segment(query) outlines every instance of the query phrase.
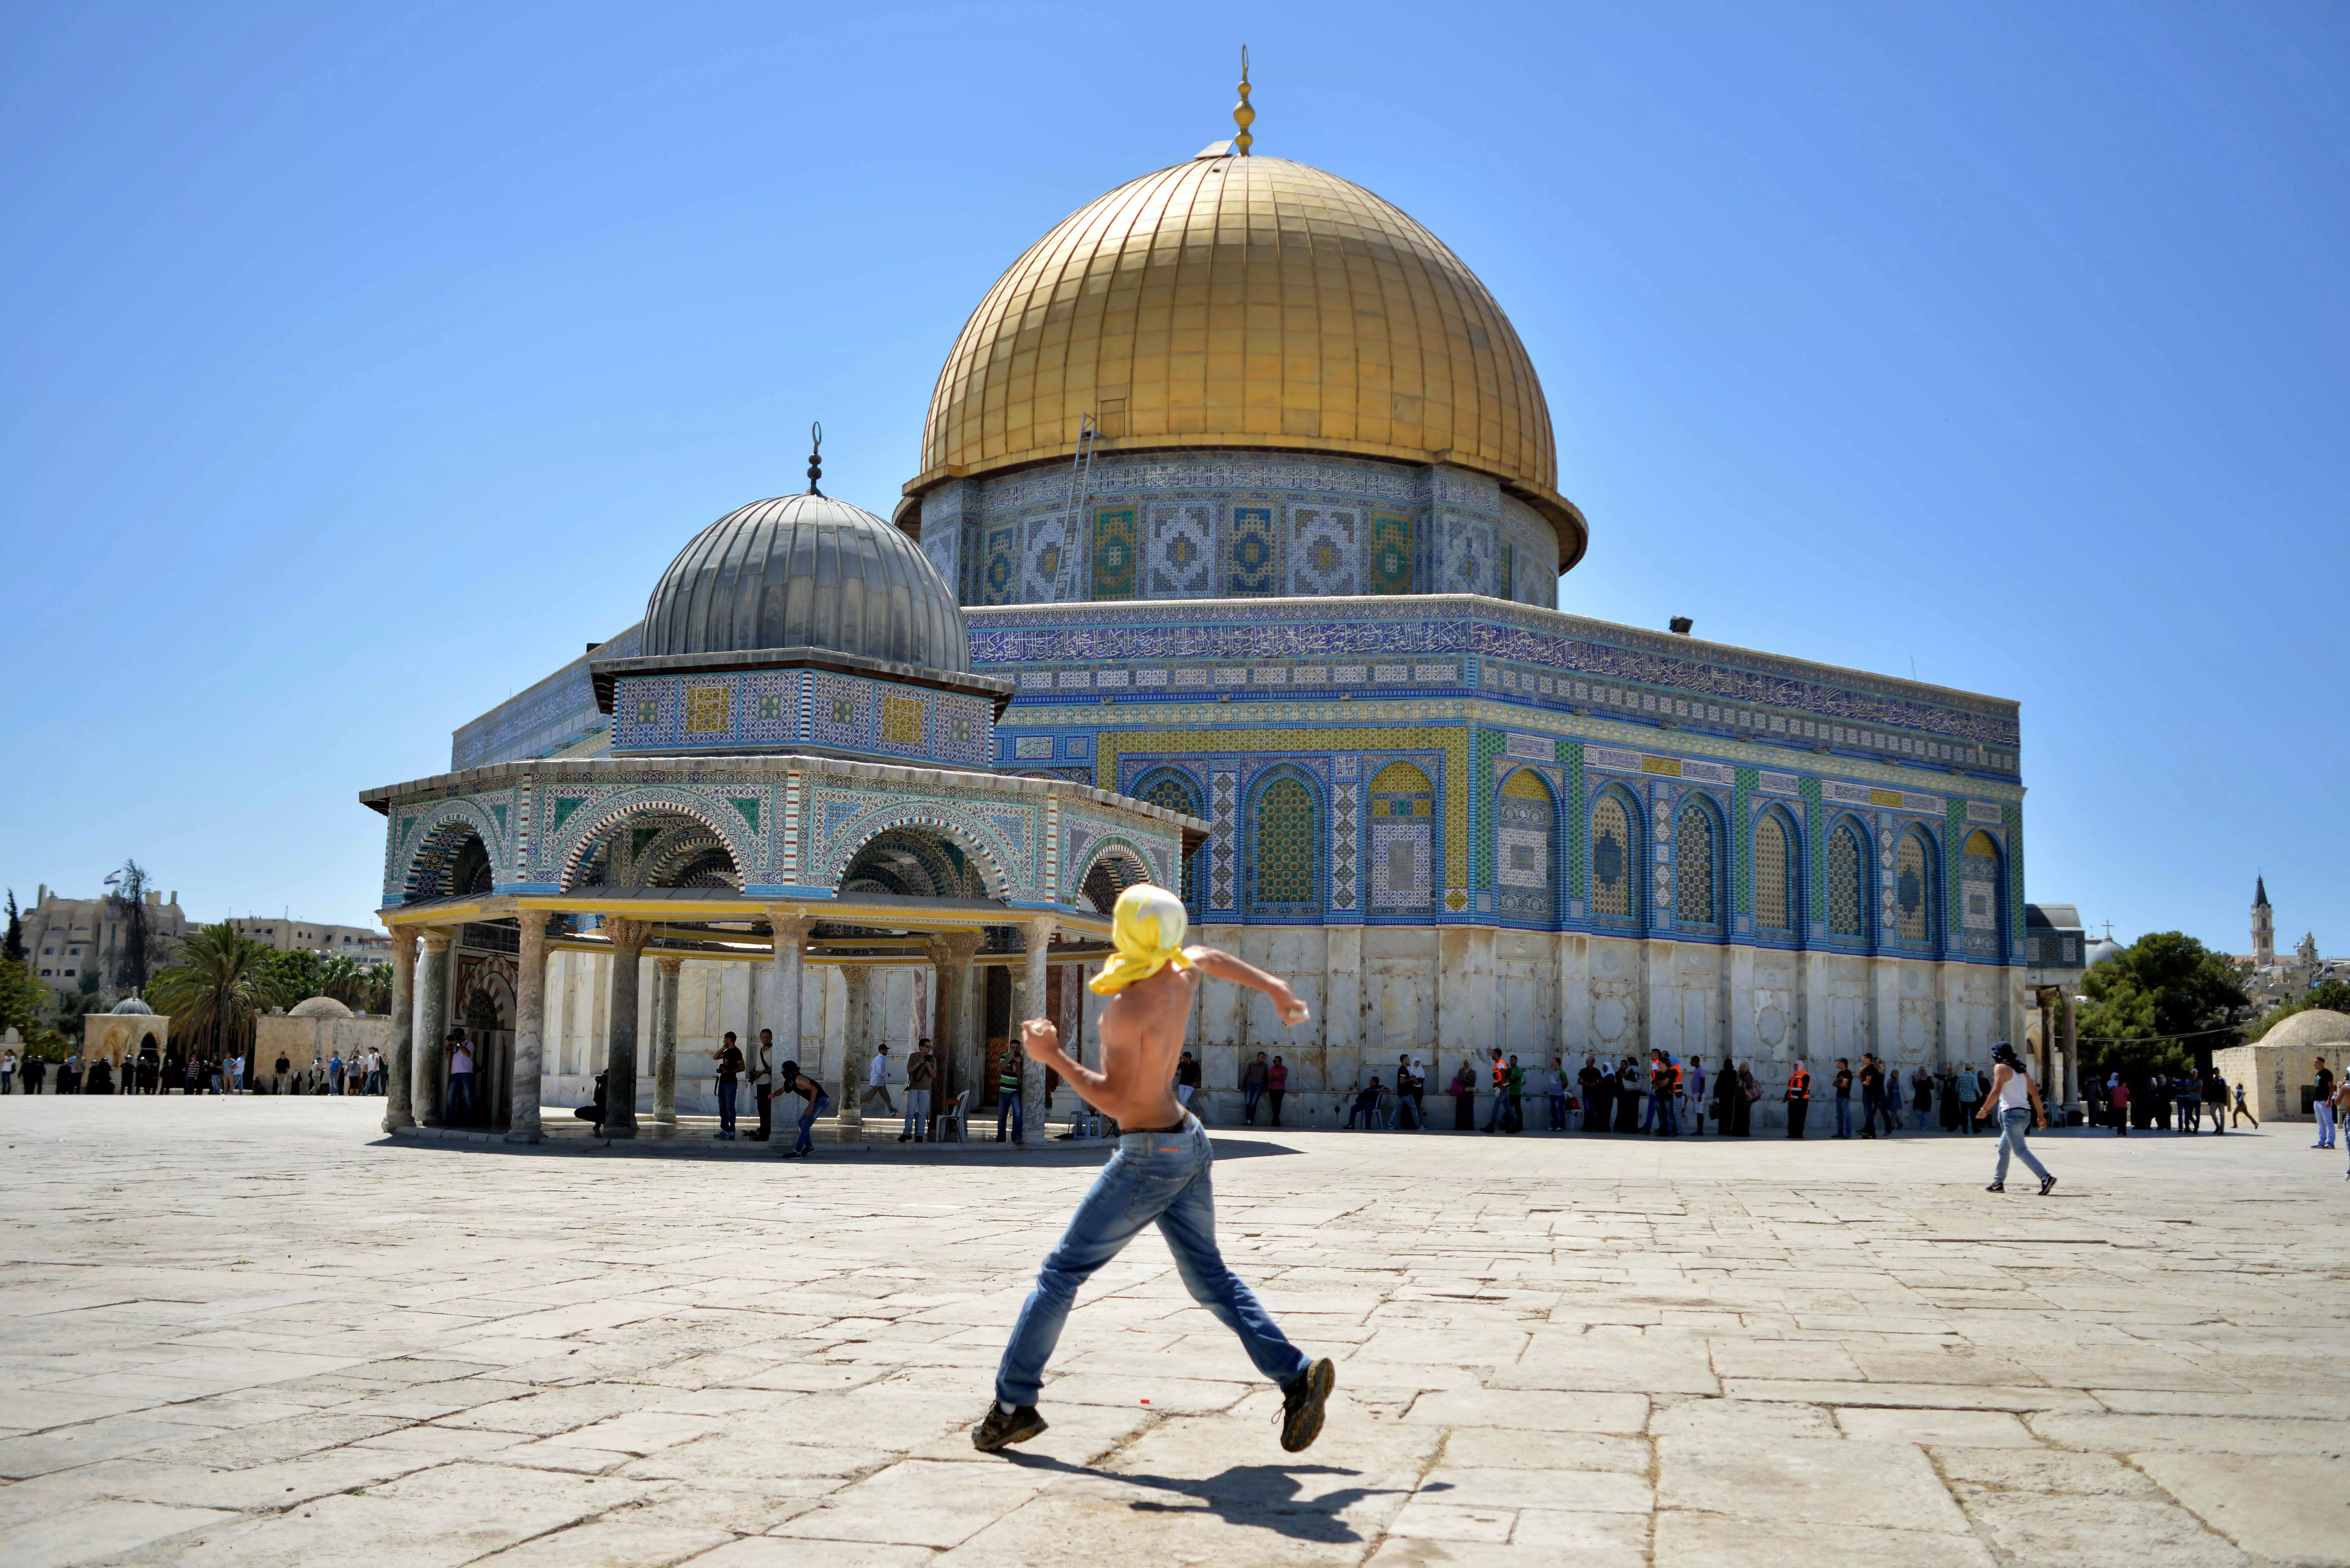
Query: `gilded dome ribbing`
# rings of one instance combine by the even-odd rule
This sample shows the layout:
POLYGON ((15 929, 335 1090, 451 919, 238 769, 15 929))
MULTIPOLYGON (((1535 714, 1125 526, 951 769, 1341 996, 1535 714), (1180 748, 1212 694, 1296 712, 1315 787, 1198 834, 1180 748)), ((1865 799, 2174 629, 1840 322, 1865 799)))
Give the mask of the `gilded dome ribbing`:
POLYGON ((1186 447, 1253 447, 1450 463, 1491 474, 1545 514, 1559 531, 1562 567, 1584 552, 1584 519, 1556 491, 1556 459, 1548 413, 1534 369, 1505 314, 1469 268, 1420 224, 1382 198, 1323 171, 1276 157, 1203 157, 1139 178, 1080 208, 1035 244, 993 286, 964 327, 940 376, 926 421, 920 492, 947 477, 999 472, 1072 454, 1085 413, 1097 418, 1103 452, 1186 447))

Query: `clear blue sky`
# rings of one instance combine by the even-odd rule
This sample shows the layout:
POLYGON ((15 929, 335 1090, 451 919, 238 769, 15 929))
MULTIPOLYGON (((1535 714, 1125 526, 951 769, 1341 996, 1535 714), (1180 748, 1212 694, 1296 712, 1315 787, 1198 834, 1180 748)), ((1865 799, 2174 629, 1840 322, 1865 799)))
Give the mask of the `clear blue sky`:
POLYGON ((630 620, 677 546, 726 509, 799 486, 807 421, 826 423, 828 490, 884 512, 917 466, 919 425, 938 366, 968 309, 1024 245, 1075 205, 1228 133, 1237 45, 1253 46, 1260 150, 1327 167, 1394 200, 1452 244, 1511 312, 1543 378, 1559 437, 1561 487, 1592 519, 1590 556, 1561 586, 1564 607, 1651 627, 1685 613, 1710 637, 2022 700, 2031 898, 2072 900, 2124 936, 2171 927, 2240 950, 2254 870, 2265 869, 2282 936, 2350 947, 2345 379, 2350 379, 2350 10, 2338 5, 1244 7, 325 5, 13 5, 0 15, 0 567, 8 626, 0 738, 0 881, 88 893, 128 854, 204 918, 252 909, 360 920, 380 886, 380 827, 356 791, 445 768, 450 730, 630 620))

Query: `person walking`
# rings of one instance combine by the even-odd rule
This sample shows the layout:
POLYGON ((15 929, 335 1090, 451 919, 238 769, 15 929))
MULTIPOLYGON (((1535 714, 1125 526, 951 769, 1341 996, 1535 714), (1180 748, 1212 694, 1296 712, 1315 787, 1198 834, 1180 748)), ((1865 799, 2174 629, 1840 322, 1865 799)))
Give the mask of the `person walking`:
POLYGON ((786 1061, 777 1072, 777 1093, 797 1095, 802 1098, 804 1107, 797 1120, 797 1137, 793 1147, 784 1158, 803 1158, 812 1156, 814 1151, 813 1125, 832 1105, 831 1099, 821 1085, 804 1073, 796 1061, 786 1061))
POLYGON ((929 1037, 921 1037, 906 1065, 906 1108, 904 1126, 898 1141, 930 1141, 929 1124, 936 1071, 936 1061, 929 1037))
POLYGON ((2227 1130, 2227 1113, 2229 1106, 2228 1085, 2215 1067, 2203 1076, 2202 1092, 2203 1106, 2211 1120, 2214 1135, 2224 1136, 2227 1130))
POLYGON ((328 1064, 329 1094, 339 1096, 343 1093, 343 1060, 338 1050, 331 1055, 328 1064))
POLYGON ((1798 1140, 1804 1139, 1810 1096, 1810 1076, 1803 1062, 1798 1059, 1794 1064, 1783 1096, 1786 1103, 1788 1139, 1798 1140))
POLYGON ((1677 1096, 1677 1113, 1687 1116, 1693 1136, 1701 1137, 1706 1115, 1707 1076, 1703 1069, 1701 1057, 1692 1054, 1688 1060, 1685 1072, 1679 1085, 1680 1092, 1677 1096))
POLYGON ((2039 1195, 2045 1196, 2057 1181, 2029 1148, 2028 1133, 2035 1126, 2045 1128, 2047 1117, 2038 1091, 2022 1063, 2007 1042, 1993 1046, 1993 1069, 1989 1090, 1975 1115, 1980 1119, 1998 1115, 2001 1133, 1993 1179, 1986 1190, 2002 1193, 2012 1155, 2040 1179, 2039 1195))
POLYGON ((1157 1223, 1191 1297, 1234 1333, 1257 1369, 1284 1391, 1280 1444, 1289 1453, 1303 1451, 1319 1436, 1336 1374, 1329 1358, 1311 1359, 1289 1342, 1251 1290, 1225 1265, 1216 1243, 1211 1190, 1212 1147, 1197 1117, 1174 1102, 1166 1091, 1198 983, 1202 975, 1246 985, 1270 997, 1284 1027, 1304 1023, 1309 1011, 1286 982, 1214 949, 1182 945, 1188 920, 1178 896, 1141 883, 1122 892, 1113 911, 1114 956, 1089 987, 1111 1000, 1100 1016, 1101 1071, 1076 1063, 1062 1050, 1054 1023, 1039 1017, 1022 1023, 1021 1050, 1128 1130, 1080 1203, 1059 1243, 1048 1254, 1014 1328, 997 1375, 993 1401, 972 1436, 975 1449, 991 1453, 1041 1434, 1048 1425, 1035 1408, 1044 1373, 1082 1283, 1118 1253, 1144 1226, 1157 1223))
POLYGON ((1506 1131, 1513 1136, 1523 1131, 1524 1124, 1523 1100, 1525 1085, 1525 1073, 1514 1054, 1508 1056, 1508 1064, 1504 1081, 1509 1107, 1506 1131))
POLYGON ((1413 1131, 1427 1131, 1421 1100, 1424 1085, 1416 1063, 1399 1057, 1395 1096, 1395 1114, 1388 1123, 1391 1127, 1408 1124, 1413 1131))
POLYGON ((898 1114, 898 1108, 889 1093, 889 1046, 885 1042, 876 1045, 868 1069, 863 1102, 868 1107, 875 1099, 879 1100, 885 1114, 893 1116, 898 1114))
POLYGON ((2316 1117, 2318 1138, 2313 1147, 2329 1149, 2335 1147, 2337 1132, 2337 1117, 2334 1104, 2335 1079, 2321 1055, 2314 1059, 2313 1107, 2316 1117))
POLYGON ((1007 1118, 1010 1124, 1012 1141, 1020 1141, 1024 1135, 1024 1112, 1022 1105, 1023 1058, 1020 1054, 1007 1049, 999 1066, 998 1084, 998 1118, 994 1141, 1004 1142, 1007 1118))
POLYGON ((1555 1056, 1545 1076, 1544 1087, 1547 1094, 1551 1131, 1567 1131, 1567 1116, 1569 1103, 1567 1078, 1562 1057, 1555 1056))
POLYGON ((2249 1106, 2245 1096, 2245 1085, 2240 1082, 2233 1088, 2233 1106, 2232 1122, 2240 1127, 2244 1120, 2250 1119, 2256 1131, 2261 1125, 2256 1115, 2249 1106))
POLYGON ((1270 1065, 1266 1053, 1259 1052, 1243 1071, 1241 1085, 1243 1096, 1243 1125, 1253 1126, 1257 1107, 1266 1090, 1269 1079, 1270 1065))
POLYGON ((1843 1139, 1850 1137, 1850 1103, 1853 1076, 1846 1058, 1838 1058, 1832 1083, 1835 1106, 1836 1139, 1843 1139))
POLYGON ((1883 1074, 1873 1053, 1864 1053, 1858 1076, 1863 1109, 1863 1139, 1877 1138, 1877 1127, 1883 1092, 1883 1074))
POLYGON ((2130 1127, 2130 1092, 2127 1085, 2116 1072, 2107 1085, 2107 1101, 2110 1106, 2116 1136, 2126 1136, 2130 1127))
POLYGON ((1277 1054, 1273 1057, 1267 1072, 1266 1097, 1269 1103, 1270 1125, 1276 1127, 1281 1126, 1281 1112, 1286 1091, 1289 1071, 1283 1057, 1277 1054))
POLYGON ((733 1031, 725 1031, 718 1048, 711 1054, 716 1064, 714 1075, 718 1104, 719 1127, 713 1137, 721 1141, 734 1141, 737 1137, 739 1079, 746 1064, 733 1031))
POLYGON ((2180 1136, 2200 1133, 2201 1084, 2192 1068, 2173 1081, 2171 1085, 2172 1096, 2177 1107, 2178 1129, 2180 1136))

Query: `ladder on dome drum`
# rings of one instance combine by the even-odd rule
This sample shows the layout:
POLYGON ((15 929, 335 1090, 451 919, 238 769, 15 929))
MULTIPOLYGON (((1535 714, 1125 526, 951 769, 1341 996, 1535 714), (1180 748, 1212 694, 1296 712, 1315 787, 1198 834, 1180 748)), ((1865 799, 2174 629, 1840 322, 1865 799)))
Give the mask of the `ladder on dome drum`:
POLYGON ((1051 598, 1054 603, 1074 602, 1078 583, 1078 564, 1081 558, 1081 521, 1089 493, 1090 472, 1097 428, 1092 413, 1081 415, 1077 447, 1073 455, 1069 496, 1051 598))

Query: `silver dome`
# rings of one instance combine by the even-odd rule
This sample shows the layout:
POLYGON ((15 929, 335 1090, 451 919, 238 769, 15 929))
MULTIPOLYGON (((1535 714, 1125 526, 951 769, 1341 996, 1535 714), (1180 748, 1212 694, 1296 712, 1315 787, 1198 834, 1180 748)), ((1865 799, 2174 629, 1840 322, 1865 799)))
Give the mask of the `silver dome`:
POLYGON ((154 1015, 154 1008, 134 993, 122 998, 109 1010, 113 1015, 154 1015))
POLYGON ((780 649, 812 649, 955 673, 971 672, 967 629, 955 597, 918 546, 885 520, 852 504, 812 492, 746 504, 708 526, 678 554, 647 603, 641 654, 646 658, 780 649))

